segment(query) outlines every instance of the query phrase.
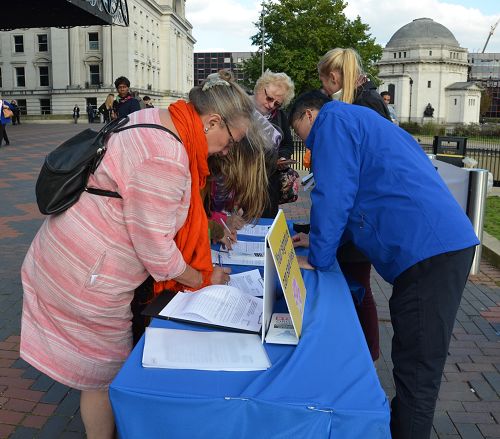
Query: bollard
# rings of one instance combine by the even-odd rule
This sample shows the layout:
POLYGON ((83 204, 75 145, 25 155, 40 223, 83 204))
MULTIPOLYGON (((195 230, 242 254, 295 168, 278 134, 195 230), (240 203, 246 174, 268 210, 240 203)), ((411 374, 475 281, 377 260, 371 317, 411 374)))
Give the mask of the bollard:
POLYGON ((488 171, 483 169, 469 169, 469 190, 467 206, 467 214, 473 226, 475 232, 480 242, 476 249, 475 255, 471 267, 470 274, 475 275, 479 274, 482 249, 483 228, 485 205, 487 191, 488 175, 488 171))

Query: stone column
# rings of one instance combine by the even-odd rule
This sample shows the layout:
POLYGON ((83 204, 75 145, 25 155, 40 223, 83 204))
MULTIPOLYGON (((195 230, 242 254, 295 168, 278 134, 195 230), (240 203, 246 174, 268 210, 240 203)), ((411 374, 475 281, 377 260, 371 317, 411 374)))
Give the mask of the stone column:
POLYGON ((70 58, 71 72, 70 85, 73 87, 82 86, 84 85, 81 80, 81 66, 80 43, 80 33, 78 27, 74 27, 70 29, 70 58))
POLYGON ((112 33, 111 26, 103 26, 102 31, 103 39, 102 43, 103 51, 103 83, 104 87, 108 87, 112 86, 113 82, 113 70, 112 37, 112 33))

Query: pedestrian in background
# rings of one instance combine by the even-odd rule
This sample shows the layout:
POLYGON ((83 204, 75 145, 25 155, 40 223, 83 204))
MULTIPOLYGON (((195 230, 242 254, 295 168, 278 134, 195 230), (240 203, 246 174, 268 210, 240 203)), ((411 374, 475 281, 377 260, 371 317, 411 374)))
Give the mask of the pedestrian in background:
POLYGON ((119 118, 124 117, 136 111, 140 110, 140 104, 138 100, 130 93, 130 82, 127 77, 121 76, 115 80, 114 84, 118 93, 118 98, 114 102, 114 113, 113 118, 119 118))
POLYGON ((16 100, 12 100, 11 103, 13 113, 12 122, 13 125, 19 125, 21 124, 20 119, 20 109, 18 105, 16 100))
POLYGON ((2 142, 2 138, 5 142, 5 146, 10 145, 10 142, 7 133, 6 129, 6 125, 10 124, 13 113, 12 105, 7 101, 0 98, 0 110, 1 108, 0 115, 0 147, 2 142))
POLYGON ((390 117, 393 123, 399 125, 398 119, 394 108, 393 104, 391 104, 391 96, 389 92, 388 91, 384 91, 380 93, 380 94, 389 111, 390 117))
POLYGON ((76 103, 73 109, 73 113, 72 116, 75 124, 77 124, 78 120, 80 116, 80 110, 78 105, 76 103))
POLYGON ((86 107, 86 111, 88 118, 88 122, 89 124, 93 123, 95 114, 93 106, 89 103, 88 103, 86 107))
POLYGON ((154 106, 150 97, 148 96, 144 96, 144 98, 142 99, 145 105, 145 108, 154 108, 154 106))
POLYGON ((107 123, 111 121, 113 118, 113 114, 114 94, 110 93, 107 97, 104 103, 99 107, 98 112, 103 115, 103 123, 107 123))

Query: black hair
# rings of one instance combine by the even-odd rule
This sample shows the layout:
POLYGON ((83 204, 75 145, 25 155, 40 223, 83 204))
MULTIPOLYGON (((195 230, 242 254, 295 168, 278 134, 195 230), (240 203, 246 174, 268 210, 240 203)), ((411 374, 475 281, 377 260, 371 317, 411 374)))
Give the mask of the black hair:
POLYGON ((384 91, 380 93, 381 97, 388 96, 390 96, 390 93, 388 91, 384 91))
POLYGON ((331 99, 319 90, 314 90, 307 92, 303 93, 294 100, 292 105, 289 111, 289 121, 290 127, 294 123, 296 119, 300 117, 308 109, 314 109, 319 110, 327 103, 331 101, 331 99))
POLYGON ((125 84, 129 89, 130 87, 130 82, 127 77, 121 76, 117 78, 114 83, 116 89, 118 89, 118 86, 122 84, 125 84))
POLYGON ((147 96, 145 96, 141 99, 144 101, 152 100, 151 99, 150 97, 146 95, 147 96))

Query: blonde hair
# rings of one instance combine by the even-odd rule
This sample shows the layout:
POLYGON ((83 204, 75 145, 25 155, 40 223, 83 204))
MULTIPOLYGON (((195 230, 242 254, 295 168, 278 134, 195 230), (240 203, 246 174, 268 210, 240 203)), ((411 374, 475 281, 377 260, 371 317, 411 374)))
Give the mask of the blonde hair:
POLYGON ((257 81, 254 88, 254 94, 257 94, 258 92, 272 84, 276 85, 285 89, 285 93, 284 99, 282 105, 285 107, 290 103, 294 96, 294 84, 290 77, 285 73, 281 72, 275 73, 267 69, 257 81))
POLYGON ((318 71, 321 76, 329 77, 330 72, 337 70, 342 74, 342 96, 341 101, 348 103, 354 102, 356 88, 359 80, 364 74, 362 68, 361 60, 359 55, 354 49, 348 48, 336 48, 330 50, 322 57, 318 63, 318 71))
POLYGON ((234 193, 236 202, 244 210, 244 219, 250 222, 259 219, 268 201, 267 189, 268 181, 266 170, 266 155, 274 148, 271 141, 266 138, 256 117, 252 99, 234 80, 232 74, 226 70, 222 70, 216 74, 212 74, 198 86, 194 87, 189 94, 189 99, 198 114, 203 115, 214 113, 219 114, 228 125, 238 122, 243 119, 249 122, 245 137, 231 148, 226 156, 219 156, 215 157, 216 165, 211 171, 224 175, 225 180, 225 189, 234 193))
POLYGON ((108 110, 113 108, 114 98, 114 94, 108 94, 108 95, 105 101, 105 106, 108 110))

